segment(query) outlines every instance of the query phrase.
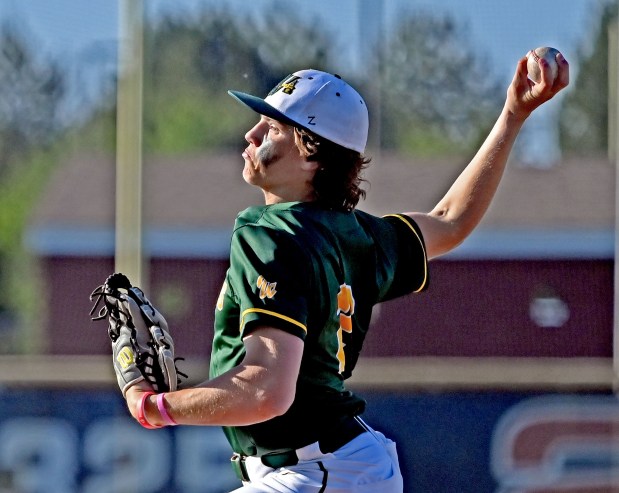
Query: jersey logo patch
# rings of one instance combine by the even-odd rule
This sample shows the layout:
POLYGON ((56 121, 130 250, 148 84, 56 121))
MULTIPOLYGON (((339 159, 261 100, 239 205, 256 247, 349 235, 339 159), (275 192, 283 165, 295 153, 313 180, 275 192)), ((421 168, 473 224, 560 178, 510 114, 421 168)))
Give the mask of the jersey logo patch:
POLYGON ((259 295, 260 299, 266 299, 264 298, 272 299, 275 295, 277 291, 276 288, 277 282, 268 282, 261 274, 257 281, 257 286, 259 290, 259 295))

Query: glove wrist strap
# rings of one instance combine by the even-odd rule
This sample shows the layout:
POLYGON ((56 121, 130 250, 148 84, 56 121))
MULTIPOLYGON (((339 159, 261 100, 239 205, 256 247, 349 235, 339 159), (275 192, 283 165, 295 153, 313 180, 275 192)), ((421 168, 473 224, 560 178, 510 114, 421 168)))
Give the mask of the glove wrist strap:
POLYGON ((154 392, 145 392, 141 394, 138 402, 138 406, 137 412, 138 422, 145 428, 150 429, 154 429, 162 427, 160 426, 155 426, 149 423, 145 415, 145 407, 146 399, 152 395, 154 395, 154 392))
POLYGON ((165 393, 161 393, 157 395, 157 406, 160 413, 161 417, 164 422, 164 426, 175 426, 178 424, 170 415, 165 407, 164 398, 165 393))

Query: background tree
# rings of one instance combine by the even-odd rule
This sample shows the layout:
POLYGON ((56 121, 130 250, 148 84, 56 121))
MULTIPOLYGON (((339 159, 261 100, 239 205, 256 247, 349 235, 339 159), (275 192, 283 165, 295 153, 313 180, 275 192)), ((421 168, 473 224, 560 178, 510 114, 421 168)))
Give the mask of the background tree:
POLYGON ((618 11, 617 2, 606 3, 601 8, 599 25, 596 37, 591 48, 584 47, 580 49, 576 56, 580 61, 580 68, 575 80, 571 81, 572 89, 566 93, 559 115, 559 135, 561 148, 567 153, 576 154, 606 154, 608 143, 608 97, 609 85, 608 74, 609 46, 609 26, 617 21, 617 15, 618 11))
POLYGON ((52 58, 37 57, 32 37, 22 25, 19 31, 14 25, 4 24, 0 30, 0 141, 0 333, 3 339, 0 352, 29 350, 41 342, 31 334, 37 329, 35 318, 41 311, 36 305, 36 275, 32 275, 33 263, 22 247, 23 232, 33 206, 55 162, 54 143, 62 136, 64 129, 60 116, 60 110, 65 94, 65 82, 60 64, 52 58))
MULTIPOLYGON (((261 17, 252 16, 242 17, 225 9, 211 9, 198 14, 167 14, 146 24, 144 45, 143 138, 145 153, 171 154, 194 153, 218 148, 237 147, 247 127, 251 113, 231 100, 226 90, 233 89, 265 95, 286 74, 305 66, 328 69, 329 36, 317 25, 296 18, 295 13, 284 8, 267 12, 261 17)), ((107 152, 113 152, 115 141, 115 123, 116 103, 114 94, 108 94, 93 113, 92 117, 79 131, 81 146, 86 149, 101 148, 102 136, 107 152)))
POLYGON ((457 153, 475 148, 497 114, 497 110, 504 96, 504 90, 488 66, 481 66, 478 50, 473 49, 466 35, 466 26, 457 24, 449 15, 439 16, 417 12, 413 14, 401 15, 397 24, 388 36, 376 60, 380 63, 381 137, 382 146, 389 149, 397 149, 417 155, 435 155, 457 153))
MULTIPOLYGON (((240 16, 223 8, 210 9, 200 14, 167 14, 146 26, 144 86, 144 149, 146 153, 190 153, 237 146, 252 116, 240 105, 231 104, 226 91, 231 88, 257 94, 265 94, 285 75, 304 66, 337 72, 345 69, 333 65, 336 46, 335 37, 322 26, 285 9, 274 9, 259 16, 240 16)), ((381 146, 419 155, 460 154, 474 149, 493 121, 505 91, 489 67, 480 65, 480 59, 467 38, 466 28, 449 17, 415 12, 401 15, 393 30, 387 33, 374 58, 377 67, 369 73, 380 73, 379 85, 381 146)), ((115 106, 114 101, 99 112, 91 124, 113 137, 115 106)), ((361 73, 356 80, 350 79, 363 93, 369 83, 361 73)))
POLYGON ((262 22, 250 17, 243 18, 223 10, 215 13, 207 12, 197 17, 166 17, 149 31, 146 45, 144 139, 147 152, 193 152, 197 150, 237 145, 245 131, 248 114, 242 106, 232 104, 227 89, 237 89, 264 95, 288 72, 305 65, 324 65, 326 54, 326 37, 314 26, 305 26, 290 13, 275 11, 266 14, 262 22))
POLYGON ((16 160, 33 147, 50 143, 62 130, 59 114, 59 106, 66 91, 60 65, 52 59, 36 58, 32 43, 28 42, 27 32, 7 23, 0 30, 0 128, 0 178, 16 160))

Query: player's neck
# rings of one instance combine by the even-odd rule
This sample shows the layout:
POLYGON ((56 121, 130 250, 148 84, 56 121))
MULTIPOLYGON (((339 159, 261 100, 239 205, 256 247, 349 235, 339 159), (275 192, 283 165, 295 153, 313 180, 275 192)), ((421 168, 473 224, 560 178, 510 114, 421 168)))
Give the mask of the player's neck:
POLYGON ((315 200, 315 196, 313 190, 303 190, 298 191, 288 190, 280 192, 274 191, 263 190, 265 205, 270 205, 278 203, 291 202, 310 202, 315 200))

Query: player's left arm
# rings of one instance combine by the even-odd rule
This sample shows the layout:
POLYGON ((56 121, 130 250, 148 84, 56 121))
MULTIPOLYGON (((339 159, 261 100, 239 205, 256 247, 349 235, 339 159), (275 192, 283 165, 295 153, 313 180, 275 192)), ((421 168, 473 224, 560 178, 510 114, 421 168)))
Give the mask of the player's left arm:
POLYGON ((548 62, 542 62, 542 82, 535 84, 527 76, 527 58, 523 57, 518 63, 514 77, 508 89, 505 103, 501 113, 490 133, 474 157, 433 210, 428 213, 410 212, 406 214, 415 220, 423 234, 428 258, 433 258, 448 252, 461 243, 479 223, 487 210, 503 175, 510 152, 524 122, 537 107, 549 100, 569 84, 569 65, 562 55, 557 55, 558 77, 552 81, 548 62))
MULTIPOLYGON (((178 424, 191 425, 242 426, 262 422, 282 414, 289 408, 294 399, 304 343, 302 339, 277 328, 262 326, 254 329, 244 340, 246 354, 241 364, 227 372, 193 388, 179 390, 165 394, 165 406, 168 413, 178 424)), ((139 384, 128 389, 126 397, 129 409, 133 416, 137 418, 138 403, 142 393, 148 389, 139 384)), ((146 399, 144 411, 147 419, 153 425, 163 424, 154 395, 146 399)))

